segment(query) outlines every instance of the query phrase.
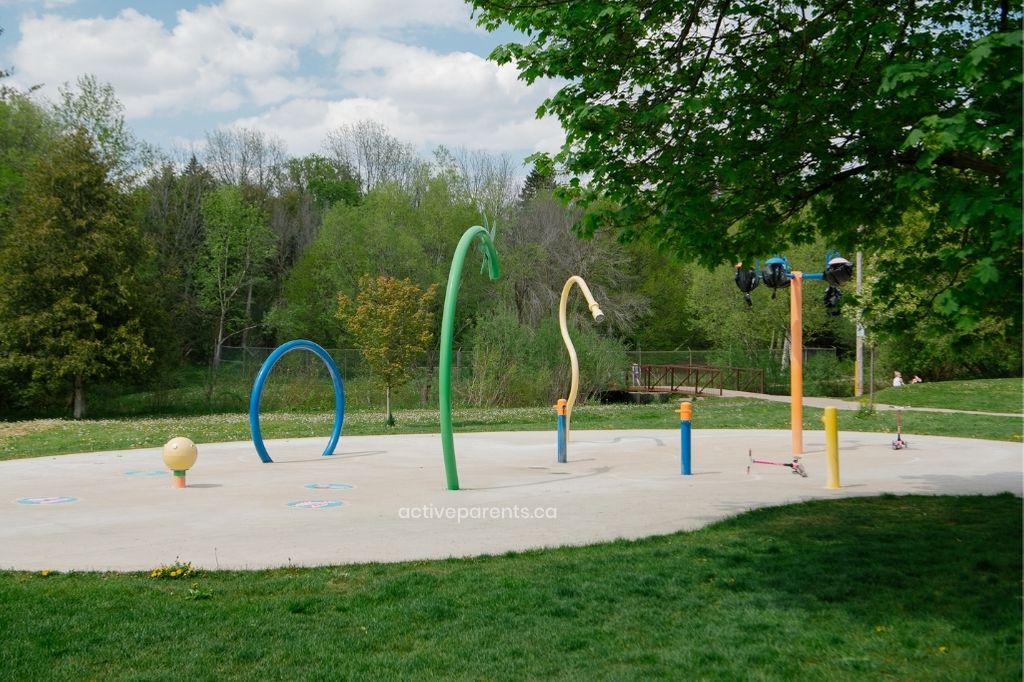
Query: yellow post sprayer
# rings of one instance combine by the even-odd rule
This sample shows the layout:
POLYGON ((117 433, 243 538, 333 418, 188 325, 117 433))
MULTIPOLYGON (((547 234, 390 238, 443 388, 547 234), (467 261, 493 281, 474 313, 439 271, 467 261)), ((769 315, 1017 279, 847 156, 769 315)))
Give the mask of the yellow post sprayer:
POLYGON ((571 369, 571 384, 566 406, 565 419, 565 429, 566 441, 569 440, 571 413, 577 397, 579 378, 578 358, 568 333, 566 312, 569 292, 573 284, 577 284, 587 301, 589 309, 595 321, 600 322, 604 320, 604 315, 585 281, 580 277, 575 275, 568 278, 563 288, 560 300, 559 313, 560 331, 570 357, 571 369))

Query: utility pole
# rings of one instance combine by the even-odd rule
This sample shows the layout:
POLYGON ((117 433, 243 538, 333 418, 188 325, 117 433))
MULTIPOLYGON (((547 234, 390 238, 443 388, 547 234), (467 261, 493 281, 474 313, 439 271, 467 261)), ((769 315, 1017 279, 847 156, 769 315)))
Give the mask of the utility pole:
MULTIPOLYGON (((864 344, 865 330, 863 325, 859 319, 856 326, 855 349, 855 362, 854 393, 855 397, 859 397, 863 395, 864 375, 864 344)), ((856 257, 856 290, 859 297, 862 287, 862 252, 857 250, 856 257)))

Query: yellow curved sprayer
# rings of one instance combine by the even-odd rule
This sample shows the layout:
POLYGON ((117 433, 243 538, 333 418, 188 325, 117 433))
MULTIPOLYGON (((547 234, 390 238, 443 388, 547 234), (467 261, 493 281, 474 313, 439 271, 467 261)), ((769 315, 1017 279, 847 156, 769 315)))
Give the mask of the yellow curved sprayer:
POLYGON ((566 442, 569 438, 571 412, 576 400, 578 390, 579 376, 578 358, 573 344, 568 334, 566 313, 569 293, 573 283, 577 284, 587 301, 589 309, 595 321, 600 322, 604 320, 604 315, 585 281, 580 277, 575 275, 568 278, 563 288, 560 300, 559 311, 559 321, 561 334, 570 357, 571 369, 571 383, 570 390, 566 405, 565 420, 565 430, 566 442))

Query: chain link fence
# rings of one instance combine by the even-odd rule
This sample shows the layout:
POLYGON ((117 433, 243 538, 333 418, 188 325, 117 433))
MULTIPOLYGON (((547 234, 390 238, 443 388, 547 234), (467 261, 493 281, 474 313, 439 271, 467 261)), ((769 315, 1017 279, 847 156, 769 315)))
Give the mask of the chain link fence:
MULTIPOLYGON (((275 349, 268 347, 238 347, 224 346, 222 350, 221 362, 223 371, 254 378, 259 369, 275 349)), ((372 379, 374 370, 366 363, 359 349, 324 348, 336 364, 343 378, 348 379, 372 379)), ((320 372, 323 367, 322 361, 312 353, 290 353, 280 362, 284 373, 298 374, 305 372, 312 374, 320 372)), ((470 354, 457 350, 453 355, 453 371, 460 377, 470 365, 470 354)), ((417 375, 431 372, 436 375, 438 365, 425 354, 412 368, 413 375, 417 375)), ((279 369, 275 366, 275 373, 279 369)))
MULTIPOLYGON (((728 372, 737 369, 763 370, 764 391, 785 394, 789 389, 788 369, 783 368, 783 354, 781 350, 765 350, 753 352, 736 352, 686 349, 670 351, 635 350, 626 353, 627 363, 617 376, 609 377, 606 390, 622 389, 631 384, 631 365, 635 363, 642 366, 673 365, 718 368, 728 372)), ((275 348, 251 347, 223 347, 221 366, 216 373, 222 378, 230 378, 251 384, 260 368, 275 348)), ((334 359, 346 384, 373 384, 373 372, 358 349, 326 348, 327 353, 334 359)), ((425 354, 412 370, 412 379, 406 390, 423 405, 436 400, 438 370, 435 357, 425 354)), ((325 370, 320 358, 311 353, 290 353, 274 370, 278 377, 307 378, 320 377, 325 370)), ((472 352, 458 350, 453 355, 453 391, 458 395, 472 376, 472 352)), ((805 366, 812 363, 838 364, 837 348, 803 348, 805 366)), ((836 383, 838 391, 853 381, 838 377, 826 380, 836 383)), ((724 387, 751 390, 750 386, 729 386, 724 387)))

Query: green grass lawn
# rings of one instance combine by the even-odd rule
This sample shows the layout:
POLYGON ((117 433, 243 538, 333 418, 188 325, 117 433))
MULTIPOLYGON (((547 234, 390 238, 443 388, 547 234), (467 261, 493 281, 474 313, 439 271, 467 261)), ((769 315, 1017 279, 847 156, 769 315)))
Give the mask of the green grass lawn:
POLYGON ((243 572, 207 572, 175 579, 152 578, 149 574, 0 572, 0 668, 3 679, 496 679, 575 679, 860 680, 871 679, 1020 681, 1022 673, 1021 581, 1021 499, 1002 494, 994 497, 883 497, 821 501, 755 511, 698 531, 642 540, 459 560, 243 572))
MULTIPOLYGON (((0 423, 0 460, 81 452, 161 446, 172 437, 186 435, 198 444, 250 440, 247 413, 77 421, 56 419, 0 423)), ((791 425, 789 404, 755 399, 709 397, 696 400, 692 428, 765 429, 788 429, 791 425)), ((1022 438, 1022 419, 1018 417, 920 412, 906 412, 903 416, 903 432, 908 435, 936 435, 1020 442, 1022 438)), ((678 429, 677 402, 643 405, 579 405, 572 414, 573 429, 678 429)), ((536 406, 532 408, 458 408, 454 415, 454 431, 555 430, 554 409, 536 406)), ((436 408, 396 410, 397 427, 385 427, 382 413, 375 410, 350 410, 346 414, 343 436, 389 433, 438 433, 440 428, 436 408)), ((264 439, 292 437, 322 437, 326 440, 333 423, 333 412, 293 413, 271 411, 260 416, 264 439)), ((895 433, 897 425, 894 412, 843 411, 839 415, 839 431, 895 433)), ((822 430, 822 410, 804 406, 804 430, 822 430)))
MULTIPOLYGON (((240 572, 202 572, 174 579, 138 574, 0 572, 0 678, 5 679, 434 679, 820 679, 1021 680, 1022 499, 1002 494, 994 497, 882 497, 821 501, 754 511, 695 532, 641 540, 459 560, 240 572)), ((187 435, 200 443, 250 439, 246 414, 226 414, 96 420, 0 422, 0 459, 138 447, 158 447, 174 435, 187 435)), ((761 400, 706 398, 695 401, 694 428, 788 429, 789 405, 761 400)), ((1021 441, 1021 418, 905 411, 904 435, 929 434, 1021 441)), ((573 429, 676 429, 676 403, 646 405, 580 405, 573 414, 573 429)), ((455 432, 554 429, 553 409, 456 409, 455 432)), ((351 409, 346 416, 345 435, 438 432, 437 409, 399 409, 397 428, 387 429, 379 410, 351 409)), ((261 419, 266 438, 328 435, 334 415, 325 411, 287 413, 273 406, 261 419)), ((1012 412, 1015 382, 974 390, 946 385, 944 407, 1012 412)), ((841 410, 840 431, 895 432, 894 413, 841 410)), ((940 383, 903 388, 898 400, 877 395, 876 400, 908 405, 940 383)), ((819 430, 822 410, 805 407, 804 429, 819 430)))
POLYGON ((1020 414, 1024 411, 1024 381, 1018 377, 1011 379, 989 379, 927 383, 908 385, 898 388, 887 388, 875 393, 876 402, 906 406, 923 407, 1020 414))

